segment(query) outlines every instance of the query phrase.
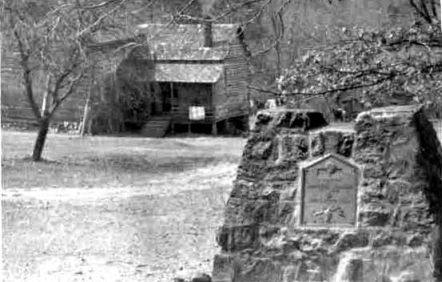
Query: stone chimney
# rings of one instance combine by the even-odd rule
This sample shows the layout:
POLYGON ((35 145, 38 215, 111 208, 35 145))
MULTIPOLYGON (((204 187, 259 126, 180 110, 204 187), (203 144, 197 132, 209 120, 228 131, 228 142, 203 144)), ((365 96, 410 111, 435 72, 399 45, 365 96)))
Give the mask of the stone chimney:
POLYGON ((212 28, 212 24, 210 16, 205 16, 204 18, 203 27, 204 45, 202 46, 207 47, 213 47, 213 39, 212 28))

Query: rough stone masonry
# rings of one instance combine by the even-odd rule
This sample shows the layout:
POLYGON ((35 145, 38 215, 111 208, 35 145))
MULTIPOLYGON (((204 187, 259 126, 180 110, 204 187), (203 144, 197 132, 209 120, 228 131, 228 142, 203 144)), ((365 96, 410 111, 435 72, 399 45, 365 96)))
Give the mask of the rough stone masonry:
POLYGON ((225 220, 217 239, 222 251, 214 258, 213 282, 283 282, 306 281, 364 281, 368 282, 405 281, 442 281, 441 248, 440 230, 442 218, 442 149, 432 126, 419 106, 401 106, 374 109, 358 115, 353 129, 345 130, 328 126, 320 113, 309 110, 279 109, 260 112, 251 134, 245 147, 234 185, 225 212, 225 220))

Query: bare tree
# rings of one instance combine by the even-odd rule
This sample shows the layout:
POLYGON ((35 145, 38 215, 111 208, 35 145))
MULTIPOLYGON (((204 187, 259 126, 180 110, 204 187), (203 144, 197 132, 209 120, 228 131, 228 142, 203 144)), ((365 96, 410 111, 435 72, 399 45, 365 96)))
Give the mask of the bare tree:
POLYGON ((24 92, 30 107, 39 127, 32 155, 33 161, 40 161, 50 124, 55 114, 65 100, 75 93, 90 69, 91 61, 88 57, 87 47, 89 43, 94 42, 94 33, 115 27, 112 23, 106 22, 127 0, 110 0, 98 3, 91 1, 83 2, 79 0, 63 1, 55 1, 55 5, 51 6, 47 3, 38 3, 28 0, 5 0, 4 5, 5 14, 2 23, 4 27, 4 40, 8 42, 9 47, 19 54, 18 59, 21 69, 22 82, 24 87, 24 92), (43 107, 39 107, 36 88, 40 86, 43 76, 46 80, 44 84, 43 107))

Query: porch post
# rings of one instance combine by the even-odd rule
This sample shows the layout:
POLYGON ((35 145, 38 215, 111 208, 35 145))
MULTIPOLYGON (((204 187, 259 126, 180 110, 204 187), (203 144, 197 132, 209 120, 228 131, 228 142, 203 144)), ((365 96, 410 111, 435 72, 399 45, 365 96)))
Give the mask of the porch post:
POLYGON ((171 105, 170 113, 169 113, 171 117, 171 133, 174 134, 175 132, 174 114, 174 101, 173 88, 173 84, 174 83, 170 82, 170 90, 171 88, 170 95, 170 107, 171 105))
POLYGON ((217 135, 217 124, 216 119, 212 124, 212 133, 211 131, 212 135, 217 135))
POLYGON ((210 101, 209 100, 210 106, 211 118, 213 119, 212 123, 212 127, 211 134, 213 135, 217 135, 218 131, 217 130, 216 112, 216 108, 214 104, 214 97, 212 96, 216 95, 215 90, 216 92, 215 84, 212 84, 210 89, 210 93, 209 97, 210 101))
POLYGON ((173 84, 174 83, 170 82, 170 102, 171 110, 170 108, 171 113, 173 111, 174 97, 173 93, 174 87, 173 89, 173 84))

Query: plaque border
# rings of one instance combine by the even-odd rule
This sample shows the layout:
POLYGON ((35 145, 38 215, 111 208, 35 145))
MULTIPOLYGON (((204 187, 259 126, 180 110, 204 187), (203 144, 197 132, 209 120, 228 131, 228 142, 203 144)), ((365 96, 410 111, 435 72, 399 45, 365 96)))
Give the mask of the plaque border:
POLYGON ((359 205, 358 200, 358 194, 360 182, 361 176, 360 178, 361 169, 357 164, 342 156, 338 155, 334 153, 330 153, 317 159, 307 163, 300 167, 301 170, 300 185, 301 188, 300 193, 299 213, 298 226, 304 228, 332 228, 336 227, 341 228, 350 228, 357 227, 358 223, 358 209, 359 205), (334 224, 330 226, 325 225, 321 224, 306 224, 304 221, 305 194, 305 183, 306 169, 312 167, 325 160, 330 158, 334 158, 340 162, 345 164, 351 167, 355 171, 357 186, 356 184, 355 203, 356 204, 355 211, 355 220, 353 224, 334 224))

